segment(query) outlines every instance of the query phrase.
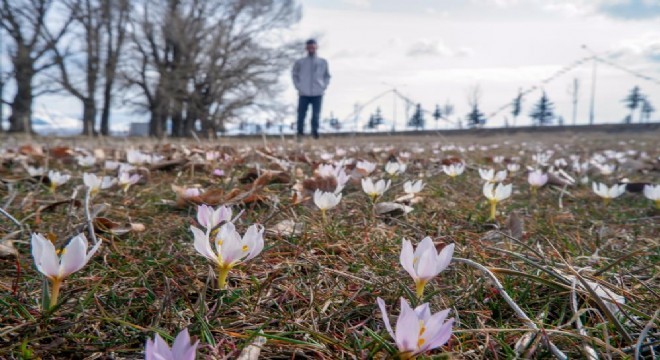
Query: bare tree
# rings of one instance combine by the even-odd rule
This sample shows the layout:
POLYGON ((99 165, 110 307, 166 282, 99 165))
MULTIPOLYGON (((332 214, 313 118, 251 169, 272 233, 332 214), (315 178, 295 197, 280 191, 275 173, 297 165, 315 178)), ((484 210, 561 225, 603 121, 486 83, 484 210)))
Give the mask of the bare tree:
POLYGON ((53 46, 54 58, 60 71, 56 80, 64 90, 81 101, 83 108, 83 135, 96 135, 95 127, 98 110, 97 97, 100 81, 105 80, 103 95, 103 109, 101 125, 101 132, 105 135, 109 135, 109 115, 113 85, 121 47, 124 41, 126 20, 129 6, 127 0, 112 1, 102 0, 62 0, 68 9, 69 14, 74 20, 69 42, 60 46, 53 46), (74 55, 76 60, 69 60, 69 55, 74 55), (82 57, 85 61, 76 61, 82 57))
POLYGON ((140 100, 132 102, 150 111, 150 134, 154 136, 164 136, 166 123, 171 120, 172 134, 176 136, 189 135, 200 123, 203 134, 212 136, 224 127, 224 123, 238 117, 242 111, 251 106, 263 106, 263 98, 273 97, 280 89, 278 85, 281 73, 288 67, 293 55, 293 46, 282 39, 282 33, 299 20, 299 8, 293 0, 254 0, 250 1, 232 0, 167 0, 167 6, 159 6, 160 0, 142 0, 140 8, 133 20, 132 47, 133 66, 125 69, 125 78, 130 86, 138 89, 142 96, 140 100))
POLYGON ((127 25, 129 12, 131 8, 129 0, 121 0, 111 1, 103 0, 101 15, 105 35, 104 68, 103 103, 102 108, 100 128, 101 134, 106 136, 110 134, 109 120, 117 71, 126 38, 127 25))
POLYGON ((52 89, 35 84, 35 76, 56 64, 49 56, 52 51, 53 45, 58 43, 66 33, 72 19, 68 18, 58 21, 48 21, 54 10, 53 0, 0 0, 0 27, 8 33, 13 42, 9 52, 13 67, 12 74, 16 87, 16 92, 13 99, 9 104, 11 108, 9 132, 28 132, 32 130, 31 120, 32 114, 32 106, 34 98, 52 89), (60 25, 55 29, 50 28, 51 23, 60 25), (47 33, 51 34, 50 39, 45 38, 47 33))

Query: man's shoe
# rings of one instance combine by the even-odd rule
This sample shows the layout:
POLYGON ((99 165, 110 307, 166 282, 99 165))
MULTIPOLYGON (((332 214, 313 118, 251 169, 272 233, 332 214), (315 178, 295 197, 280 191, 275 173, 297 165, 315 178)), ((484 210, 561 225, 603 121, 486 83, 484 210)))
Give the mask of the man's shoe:
POLYGON ((313 133, 313 138, 318 140, 319 139, 319 135, 320 134, 316 133, 314 135, 313 133))

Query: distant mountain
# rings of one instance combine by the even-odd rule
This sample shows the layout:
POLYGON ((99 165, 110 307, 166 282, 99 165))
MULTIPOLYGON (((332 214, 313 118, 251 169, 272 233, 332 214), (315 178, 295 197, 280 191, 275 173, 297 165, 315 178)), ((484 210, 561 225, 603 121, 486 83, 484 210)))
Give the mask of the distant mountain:
MULTIPOLYGON (((45 110, 34 110, 32 119, 33 129, 37 134, 44 136, 73 136, 80 135, 83 128, 81 119, 74 118, 57 112, 53 112, 45 110)), ((112 124, 111 131, 113 135, 127 135, 129 124, 125 123, 119 123, 117 124, 112 124)), ((6 130, 9 125, 5 119, 3 126, 6 130)))

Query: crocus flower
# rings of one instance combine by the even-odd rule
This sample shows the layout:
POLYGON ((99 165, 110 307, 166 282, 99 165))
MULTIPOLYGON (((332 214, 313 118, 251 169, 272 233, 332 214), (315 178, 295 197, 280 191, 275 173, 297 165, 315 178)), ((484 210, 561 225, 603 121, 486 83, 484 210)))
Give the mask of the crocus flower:
POLYGON ((48 176, 50 183, 50 188, 51 192, 54 192, 58 186, 65 184, 70 178, 70 175, 63 174, 57 171, 52 170, 48 172, 48 176))
POLYGON ((106 170, 113 171, 118 169, 121 163, 117 161, 107 160, 104 163, 104 169, 106 170))
POLYGON ((656 209, 660 209, 660 185, 652 185, 648 184, 644 186, 644 190, 643 192, 646 198, 655 202, 656 209))
POLYGON ((120 187, 122 187, 123 191, 126 192, 128 191, 129 187, 135 184, 140 180, 141 176, 137 174, 132 175, 128 172, 120 172, 119 176, 118 177, 118 183, 120 187))
POLYGON ((31 246, 33 258, 37 269, 49 279, 51 283, 51 288, 50 307, 54 306, 57 302, 61 285, 65 278, 84 267, 101 245, 101 240, 87 253, 88 242, 84 234, 79 234, 72 239, 65 248, 59 251, 55 249, 53 243, 37 233, 33 233, 31 237, 31 246))
POLYGON ((209 233, 219 225, 223 222, 230 222, 232 217, 232 211, 230 207, 225 206, 221 206, 214 210, 213 207, 203 204, 198 206, 197 213, 197 220, 200 225, 206 229, 207 233, 209 233))
POLYGON ((362 185, 363 191, 367 194, 374 200, 380 196, 386 191, 388 190, 391 184, 391 179, 386 182, 382 179, 374 183, 371 178, 362 179, 362 185))
POLYGON ((84 167, 90 167, 96 164, 96 159, 94 156, 90 155, 88 156, 81 156, 76 159, 79 166, 84 167))
POLYGON ((239 264, 249 260, 256 256, 263 250, 264 244, 263 234, 264 230, 263 226, 255 225, 250 226, 243 237, 236 231, 233 223, 229 222, 221 226, 219 231, 213 240, 216 249, 215 253, 211 248, 210 243, 209 234, 191 225, 191 230, 194 236, 194 247, 200 254, 215 263, 218 269, 218 284, 219 288, 225 288, 228 273, 234 267, 239 264))
POLYGON ((401 298, 401 311, 396 323, 396 331, 392 330, 384 302, 381 298, 377 298, 377 303, 380 309, 386 329, 395 342, 399 351, 399 359, 412 359, 419 355, 442 346, 447 343, 452 334, 453 318, 447 320, 450 309, 444 310, 434 314, 431 313, 428 303, 425 303, 413 309, 405 299, 401 298))
POLYGON ((626 191, 626 184, 616 184, 609 188, 605 184, 593 182, 592 184, 592 188, 595 193, 604 199, 604 203, 607 205, 611 200, 620 196, 626 191))
POLYGON ((356 165, 356 169, 361 172, 364 176, 368 176, 369 175, 374 171, 375 171, 377 165, 368 161, 358 161, 356 165))
POLYGON ((479 171, 480 177, 484 180, 491 183, 501 182, 505 180, 507 176, 507 172, 506 170, 498 171, 497 173, 492 169, 481 169, 480 167, 479 171))
POLYGON ((389 175, 394 176, 404 173, 407 167, 406 165, 395 161, 391 161, 386 164, 385 169, 385 170, 389 175))
POLYGON ((44 175, 45 173, 45 169, 41 167, 37 167, 27 166, 26 170, 31 177, 40 177, 44 175))
POLYGON ((535 194, 537 189, 544 186, 547 183, 548 179, 548 175, 543 173, 542 171, 537 169, 528 173, 528 183, 530 184, 532 191, 533 194, 535 194))
POLYGON ((225 172, 221 169, 214 169, 212 173, 214 176, 221 177, 225 175, 225 172))
POLYGON ((489 200, 490 206, 490 216, 489 220, 494 220, 496 215, 496 209, 497 203, 510 197, 512 190, 512 184, 505 185, 501 183, 499 183, 496 188, 494 183, 488 182, 483 185, 483 193, 485 197, 489 200))
POLYGON ((159 334, 155 335, 154 340, 148 338, 145 349, 145 360, 194 360, 196 356, 196 350, 199 344, 198 340, 193 343, 186 328, 176 336, 171 349, 165 341, 161 338, 159 334))
POLYGON ((404 191, 405 193, 413 195, 419 193, 423 189, 425 185, 422 180, 419 180, 415 182, 409 181, 405 182, 403 186, 404 186, 404 191))
POLYGON ((455 178, 463 173, 465 169, 465 165, 462 163, 453 163, 449 165, 443 165, 443 172, 452 178, 455 178))
POLYGON ((91 173, 83 173, 83 180, 84 184, 89 190, 91 195, 95 195, 97 193, 102 189, 106 189, 111 187, 116 184, 117 180, 112 178, 113 177, 106 176, 102 178, 95 175, 91 173))
POLYGON ((520 170, 520 165, 517 163, 511 163, 507 164, 507 170, 512 173, 514 173, 520 170))
POLYGON ((454 249, 454 244, 450 244, 446 246, 438 254, 430 237, 425 237, 420 243, 414 251, 411 242, 405 239, 402 240, 402 247, 400 255, 400 262, 403 268, 408 272, 415 282, 416 288, 416 293, 419 298, 422 297, 425 285, 433 278, 446 269, 451 261, 454 249))
POLYGON ((326 211, 335 207, 338 205, 342 198, 342 193, 337 194, 330 192, 324 192, 319 189, 317 189, 314 194, 313 200, 316 206, 321 210, 323 220, 325 223, 326 217, 326 211))

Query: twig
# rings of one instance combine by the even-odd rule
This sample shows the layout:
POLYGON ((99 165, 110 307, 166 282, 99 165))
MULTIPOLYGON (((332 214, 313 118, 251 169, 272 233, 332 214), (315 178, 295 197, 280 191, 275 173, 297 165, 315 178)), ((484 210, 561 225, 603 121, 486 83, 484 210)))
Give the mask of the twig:
MULTIPOLYGON (((520 319, 524 322, 526 326, 534 330, 540 330, 536 324, 532 321, 507 293, 497 278, 492 272, 482 265, 471 260, 460 258, 453 258, 453 261, 471 266, 481 271, 489 277, 505 301, 512 309, 520 319)), ((569 358, 548 339, 548 346, 554 356, 560 359, 567 359, 569 358)))
POLYGON ((87 223, 89 235, 92 240, 94 245, 97 244, 97 240, 94 229, 93 222, 90 212, 89 204, 91 195, 91 189, 87 188, 85 195, 84 207, 86 219, 87 219, 87 223))
POLYGON ((19 221, 6 211, 2 208, 0 206, 0 213, 6 217, 10 220, 22 231, 23 231, 23 225, 19 221))
MULTIPOLYGON (((660 310, 656 310, 652 318, 646 325, 640 335, 635 345, 634 358, 636 360, 640 359, 641 353, 641 349, 645 339, 649 332, 655 325, 655 321, 659 314, 660 310)), ((653 351, 653 347, 650 347, 650 350, 653 351)))
MULTIPOLYGON (((578 308, 577 294, 576 287, 577 279, 573 278, 571 286, 571 306, 572 310, 575 315, 575 324, 578 331, 580 335, 586 336, 587 334, 579 315, 578 308)), ((585 343, 583 346, 586 353, 589 359, 599 359, 594 349, 589 345, 585 343)))

